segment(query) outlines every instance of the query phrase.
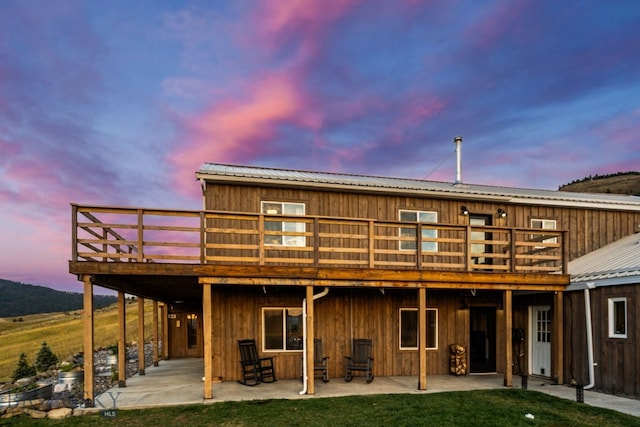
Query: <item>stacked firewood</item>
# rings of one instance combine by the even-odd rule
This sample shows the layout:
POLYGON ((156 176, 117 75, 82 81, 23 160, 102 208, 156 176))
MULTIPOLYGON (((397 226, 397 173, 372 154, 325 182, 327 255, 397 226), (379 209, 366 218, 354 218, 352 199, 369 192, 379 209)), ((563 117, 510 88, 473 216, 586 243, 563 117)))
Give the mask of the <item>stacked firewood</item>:
POLYGON ((465 347, 459 344, 451 344, 450 347, 450 373, 457 376, 466 375, 467 371, 467 362, 466 351, 465 347))

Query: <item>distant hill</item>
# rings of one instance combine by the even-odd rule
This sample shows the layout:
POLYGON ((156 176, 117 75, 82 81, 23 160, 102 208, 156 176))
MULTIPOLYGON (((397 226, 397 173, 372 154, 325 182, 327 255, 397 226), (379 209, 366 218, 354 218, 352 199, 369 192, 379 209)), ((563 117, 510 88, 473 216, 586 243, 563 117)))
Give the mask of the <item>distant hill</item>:
MULTIPOLYGON (((42 313, 60 312, 77 310, 83 308, 83 295, 79 293, 64 292, 45 287, 19 283, 4 279, 0 279, 0 317, 11 317, 42 313)), ((117 298, 113 296, 94 295, 94 304, 95 308, 100 308, 108 306, 116 302, 117 298)))
POLYGON ((633 171, 631 172, 620 172, 615 174, 590 176, 558 187, 560 191, 594 193, 602 193, 623 194, 627 195, 640 196, 640 172, 633 171))

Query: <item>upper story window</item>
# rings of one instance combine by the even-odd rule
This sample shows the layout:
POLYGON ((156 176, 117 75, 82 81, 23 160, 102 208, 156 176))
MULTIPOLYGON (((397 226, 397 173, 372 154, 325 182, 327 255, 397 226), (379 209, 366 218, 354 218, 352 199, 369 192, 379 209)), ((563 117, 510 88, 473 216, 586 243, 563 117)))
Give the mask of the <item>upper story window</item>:
MULTIPOLYGON (((531 228, 535 228, 551 230, 556 230, 556 220, 542 219, 531 219, 531 228)), ((558 243, 557 237, 550 238, 542 240, 540 236, 534 236, 533 239, 540 239, 539 241, 550 244, 554 244, 558 243)))
MULTIPOLYGON (((265 220, 265 245, 280 246, 306 246, 306 240, 305 236, 297 235, 291 235, 286 233, 304 233, 307 225, 303 222, 283 221, 265 220)), ((278 202, 264 201, 261 204, 261 210, 263 214, 274 215, 305 215, 305 203, 278 202)))
MULTIPOLYGON (((418 350, 418 308, 400 308, 399 319, 399 333, 400 341, 399 346, 400 350, 418 350)), ((426 308, 427 324, 427 344, 426 346, 428 350, 436 350, 438 347, 438 308, 426 308)))
POLYGON ((627 338, 627 297, 608 298, 609 326, 609 337, 614 338, 627 338))
POLYGON ((291 307, 287 308, 263 308, 262 313, 263 347, 264 351, 300 351, 303 347, 303 338, 302 309, 299 307, 291 307))
MULTIPOLYGON (((400 221, 424 223, 437 223, 437 212, 405 210, 399 210, 399 217, 400 221)), ((401 227, 399 231, 400 237, 412 237, 414 240, 401 240, 399 246, 399 250, 416 250, 416 228, 403 228, 401 227)), ((422 241, 422 252, 437 252, 438 248, 437 242, 433 241, 422 241)), ((422 239, 436 239, 438 234, 437 230, 424 228, 422 230, 422 239)))

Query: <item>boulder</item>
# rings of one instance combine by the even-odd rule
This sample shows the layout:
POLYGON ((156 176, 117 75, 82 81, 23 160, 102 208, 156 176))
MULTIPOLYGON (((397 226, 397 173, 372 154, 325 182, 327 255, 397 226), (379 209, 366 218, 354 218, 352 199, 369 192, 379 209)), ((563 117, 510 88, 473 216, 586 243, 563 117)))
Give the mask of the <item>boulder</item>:
POLYGON ((27 408, 23 410, 25 414, 31 416, 31 418, 38 419, 42 419, 47 417, 47 412, 29 408, 27 408))
POLYGON ((53 409, 47 413, 47 418, 52 419, 62 419, 67 418, 71 416, 73 411, 69 408, 60 408, 56 409, 53 409))

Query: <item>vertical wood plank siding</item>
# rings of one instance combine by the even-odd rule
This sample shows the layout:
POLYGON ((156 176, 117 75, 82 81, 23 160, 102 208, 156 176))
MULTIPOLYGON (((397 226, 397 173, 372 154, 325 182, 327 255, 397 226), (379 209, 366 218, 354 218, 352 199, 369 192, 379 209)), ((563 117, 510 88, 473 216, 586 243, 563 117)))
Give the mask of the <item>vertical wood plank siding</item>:
MULTIPOLYGON (((384 221, 397 221, 400 209, 438 212, 438 223, 449 224, 468 224, 468 217, 461 214, 460 206, 464 205, 473 213, 491 215, 495 226, 530 228, 532 219, 545 219, 556 220, 556 229, 569 231, 569 260, 574 259, 625 236, 636 232, 640 219, 640 212, 594 210, 596 209, 527 205, 511 205, 503 203, 453 200, 442 198, 346 193, 305 189, 238 186, 210 183, 206 188, 206 210, 258 213, 260 209, 260 201, 276 201, 306 203, 306 214, 311 215, 356 218, 368 218, 384 221), (498 207, 504 209, 508 212, 507 218, 500 218, 496 215, 498 207)), ((337 225, 327 232, 360 234, 364 230, 337 225)), ((357 246, 351 238, 348 244, 360 248, 365 242, 357 246)), ((355 254, 349 258, 358 259, 355 254)))
MULTIPOLYGON (((399 308, 418 308, 417 290, 386 289, 383 295, 378 289, 332 288, 328 295, 314 302, 315 327, 315 338, 322 338, 325 355, 329 356, 329 377, 340 377, 344 375, 344 356, 350 355, 351 338, 368 338, 373 339, 374 376, 418 375, 419 369, 418 350, 399 350, 399 308)), ((260 287, 213 286, 213 308, 213 375, 226 381, 240 379, 239 353, 236 340, 248 338, 256 339, 260 354, 274 355, 277 377, 284 379, 300 378, 302 366, 301 352, 263 352, 262 347, 262 324, 261 319, 263 307, 300 307, 305 296, 305 288, 266 288, 266 292, 260 287)), ((462 303, 463 299, 458 295, 430 289, 427 293, 427 308, 438 308, 438 350, 427 350, 427 374, 447 374, 449 370, 449 345, 457 343, 469 347, 469 308, 462 303)), ((503 322, 501 292, 479 292, 474 300, 468 302, 497 307, 497 322, 503 322)), ((502 371, 500 361, 503 357, 504 339, 499 336, 497 342, 498 371, 502 371)))
MULTIPOLYGON (((594 369, 596 390, 609 393, 640 396, 640 322, 639 317, 640 285, 621 285, 615 286, 599 287, 591 290, 591 301, 594 353, 594 360, 597 364, 594 369), (608 309, 608 298, 627 297, 627 338, 609 338, 608 333, 609 314, 608 309)), ((565 292, 565 357, 564 362, 565 382, 575 381, 579 384, 587 384, 589 380, 586 345, 586 327, 583 291, 565 292)))

